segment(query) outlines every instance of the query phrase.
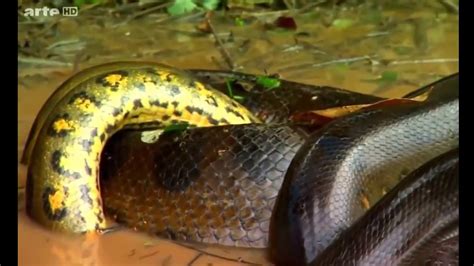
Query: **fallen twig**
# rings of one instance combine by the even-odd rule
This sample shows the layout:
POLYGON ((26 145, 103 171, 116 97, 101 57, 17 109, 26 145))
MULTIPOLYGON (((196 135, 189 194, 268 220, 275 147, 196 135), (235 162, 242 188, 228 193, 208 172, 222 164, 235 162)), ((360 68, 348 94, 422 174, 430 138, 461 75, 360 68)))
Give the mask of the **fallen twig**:
POLYGON ((53 60, 39 58, 23 57, 18 57, 18 62, 21 63, 32 64, 50 66, 65 66, 69 67, 73 65, 72 63, 68 62, 64 62, 53 60))
POLYGON ((203 254, 204 253, 199 253, 186 265, 191 266, 192 266, 192 264, 198 260, 203 254))
POLYGON ((199 12, 188 14, 177 16, 168 16, 162 19, 157 20, 154 22, 158 23, 162 23, 172 21, 184 21, 189 20, 203 16, 203 15, 207 13, 205 11, 201 11, 199 12))
POLYGON ((457 5, 449 0, 438 0, 439 2, 445 6, 448 10, 449 11, 457 14, 459 13, 459 9, 458 5, 457 5))
POLYGON ((365 36, 370 38, 371 37, 376 37, 388 35, 391 33, 387 31, 383 31, 381 32, 374 32, 366 34, 365 36))
POLYGON ((177 242, 173 242, 176 244, 184 247, 201 253, 209 256, 225 260, 235 262, 237 262, 250 265, 262 265, 256 263, 250 262, 240 259, 235 259, 226 257, 211 253, 205 251, 194 247, 183 243, 177 242))
POLYGON ((392 61, 387 64, 390 65, 394 65, 413 64, 427 64, 446 63, 458 63, 459 61, 459 59, 455 58, 438 58, 436 59, 426 59, 412 60, 408 60, 392 61))
POLYGON ((209 16, 207 16, 206 19, 206 23, 208 24, 209 28, 215 39, 218 46, 219 50, 230 70, 235 70, 236 67, 229 53, 220 39, 217 35, 214 28, 212 24, 209 16))
POLYGON ((143 260, 142 259, 150 257, 155 255, 160 251, 156 251, 151 253, 150 253, 139 257, 139 260, 143 260))
POLYGON ((153 12, 167 7, 172 4, 172 2, 168 2, 166 3, 160 4, 149 8, 142 11, 136 13, 131 16, 124 21, 125 24, 131 21, 132 20, 142 16, 153 12))
POLYGON ((60 19, 58 18, 50 22, 51 23, 44 28, 38 32, 32 35, 30 39, 34 39, 39 37, 40 36, 44 34, 52 28, 58 23, 60 19))
POLYGON ((305 68, 309 68, 307 67, 314 68, 325 67, 325 66, 343 63, 352 63, 360 61, 371 60, 371 56, 366 55, 362 56, 349 58, 345 58, 333 60, 315 64, 314 63, 304 64, 293 66, 285 67, 280 69, 279 68, 277 72, 290 71, 299 70, 297 69, 305 68))

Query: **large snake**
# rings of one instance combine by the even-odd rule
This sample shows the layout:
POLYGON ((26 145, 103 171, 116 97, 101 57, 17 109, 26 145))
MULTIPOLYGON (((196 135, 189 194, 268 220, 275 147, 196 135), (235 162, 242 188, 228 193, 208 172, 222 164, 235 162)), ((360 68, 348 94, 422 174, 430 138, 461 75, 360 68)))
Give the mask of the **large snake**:
POLYGON ((303 264, 311 261, 364 213, 358 197, 364 191, 373 203, 382 197, 380 186, 391 189, 404 174, 412 172, 426 162, 458 145, 458 92, 457 74, 421 89, 434 88, 427 101, 365 110, 337 119, 319 130, 309 125, 288 125, 288 116, 295 112, 345 105, 374 103, 381 98, 332 88, 309 86, 285 81, 276 89, 255 88, 251 90, 241 89, 237 92, 243 96, 241 104, 225 95, 225 82, 216 82, 215 77, 239 79, 241 83, 255 83, 255 76, 249 75, 197 70, 188 73, 155 63, 118 62, 95 67, 82 71, 64 83, 47 101, 38 115, 28 138, 22 162, 29 165, 26 191, 28 215, 39 223, 54 230, 79 233, 100 230, 106 228, 103 208, 118 221, 143 230, 172 238, 240 246, 270 247, 275 261, 281 264, 303 264), (164 133, 156 143, 143 143, 143 128, 165 128, 183 122, 195 128, 176 133, 164 133))

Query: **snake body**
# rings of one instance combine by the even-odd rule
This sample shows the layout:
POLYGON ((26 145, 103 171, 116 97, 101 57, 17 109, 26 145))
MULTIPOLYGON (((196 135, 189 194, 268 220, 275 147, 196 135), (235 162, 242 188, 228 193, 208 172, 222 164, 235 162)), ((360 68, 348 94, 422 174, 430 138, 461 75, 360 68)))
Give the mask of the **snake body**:
MULTIPOLYGON (((363 214, 356 197, 361 190, 370 190, 372 183, 380 183, 390 189, 396 183, 373 178, 377 173, 397 181, 400 175, 413 170, 431 158, 457 145, 457 88, 442 99, 364 111, 337 120, 321 129, 305 125, 289 125, 287 117, 299 108, 305 111, 343 105, 371 103, 381 98, 325 87, 318 87, 283 81, 280 89, 243 88, 237 92, 244 96, 241 105, 223 94, 227 89, 221 80, 229 76, 253 84, 256 76, 199 70, 184 72, 155 63, 120 62, 85 70, 64 83, 49 99, 41 110, 30 133, 22 162, 29 165, 26 193, 28 214, 36 221, 51 229, 69 232, 89 232, 105 228, 103 208, 120 222, 161 236, 238 246, 270 247, 278 264, 304 264, 312 260, 344 230, 363 214), (195 128, 180 133, 163 134, 157 143, 142 143, 142 132, 131 128, 163 128, 183 121, 195 128), (363 176, 352 176, 347 172, 333 170, 339 167, 363 176), (281 123, 257 125, 263 121, 281 123), (376 160, 364 154, 378 155, 376 160), (294 95, 294 103, 288 95, 294 95)), ((446 80, 429 86, 445 87, 446 80)), ((377 201, 382 195, 375 195, 372 201, 377 201)))
MULTIPOLYGON (((416 263, 420 253, 433 253, 446 248, 446 242, 454 239, 457 234, 456 229, 459 225, 459 151, 457 148, 440 155, 413 172, 403 180, 348 230, 339 238, 335 241, 314 261, 309 265, 345 265, 349 264, 364 265, 407 265, 416 263)), ((454 265, 441 261, 427 261, 433 265, 454 265)), ((422 264, 420 260, 416 265, 422 264)))
POLYGON ((26 209, 29 215, 42 224, 59 231, 86 232, 104 228, 105 222, 102 206, 98 177, 100 154, 105 143, 110 136, 128 124, 152 123, 156 127, 163 127, 182 122, 195 126, 214 126, 228 124, 259 123, 258 119, 244 107, 217 91, 207 87, 187 74, 169 67, 157 65, 153 66, 147 65, 126 70, 107 71, 96 75, 78 75, 78 81, 73 80, 65 83, 73 85, 64 88, 67 92, 54 94, 46 105, 54 105, 48 114, 38 131, 37 139, 29 159, 29 165, 26 192, 26 209), (65 94, 61 97, 54 95, 65 94))
MULTIPOLYGON (((459 145, 459 110, 458 87, 451 87, 448 94, 441 99, 436 97, 437 93, 433 94, 435 98, 429 98, 424 102, 416 102, 360 112, 340 118, 329 124, 309 138, 305 145, 301 147, 290 165, 276 204, 273 220, 274 230, 279 232, 273 234, 272 251, 281 263, 288 265, 305 263, 313 260, 343 231, 350 227, 364 212, 359 200, 361 194, 379 180, 387 180, 386 187, 393 188, 399 180, 431 159, 459 145)), ((455 76, 437 83, 437 89, 442 89, 444 85, 456 77, 455 76)))

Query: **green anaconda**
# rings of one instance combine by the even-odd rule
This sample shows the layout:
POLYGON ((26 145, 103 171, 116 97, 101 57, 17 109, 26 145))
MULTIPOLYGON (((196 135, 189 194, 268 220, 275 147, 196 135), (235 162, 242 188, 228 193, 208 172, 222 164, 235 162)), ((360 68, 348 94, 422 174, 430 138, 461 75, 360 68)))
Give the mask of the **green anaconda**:
POLYGON ((297 111, 308 111, 347 105, 374 103, 382 98, 326 87, 320 87, 282 81, 277 90, 254 86, 248 91, 246 84, 255 84, 255 76, 242 74, 200 70, 182 71, 154 63, 121 62, 108 64, 85 70, 67 81, 48 100, 40 112, 30 133, 22 162, 28 164, 27 196, 27 213, 36 221, 54 230, 69 232, 91 232, 105 228, 104 209, 121 223, 162 236, 179 239, 238 246, 266 247, 270 246, 275 262, 303 264, 312 260, 366 211, 360 207, 359 195, 364 192, 373 203, 382 197, 380 186, 391 189, 401 177, 438 155, 458 146, 458 88, 455 75, 428 86, 434 88, 432 95, 425 101, 365 110, 339 118, 320 128, 288 122, 288 116, 297 111), (163 133, 155 144, 141 141, 145 129, 167 128, 183 123, 189 126, 186 131, 163 133), (230 85, 240 97, 240 103, 225 94, 229 78, 237 81, 230 85), (443 97, 435 97, 438 90, 450 91, 443 97))

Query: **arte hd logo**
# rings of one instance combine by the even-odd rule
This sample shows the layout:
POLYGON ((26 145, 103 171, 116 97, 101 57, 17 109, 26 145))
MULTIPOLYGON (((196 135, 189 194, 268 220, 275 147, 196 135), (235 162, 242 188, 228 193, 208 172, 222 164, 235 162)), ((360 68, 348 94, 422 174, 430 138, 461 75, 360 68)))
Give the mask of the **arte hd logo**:
POLYGON ((59 8, 52 8, 45 6, 41 8, 25 8, 24 12, 24 16, 30 17, 47 16, 56 16, 60 15, 65 16, 77 16, 78 14, 78 7, 76 6, 65 7, 59 8))

